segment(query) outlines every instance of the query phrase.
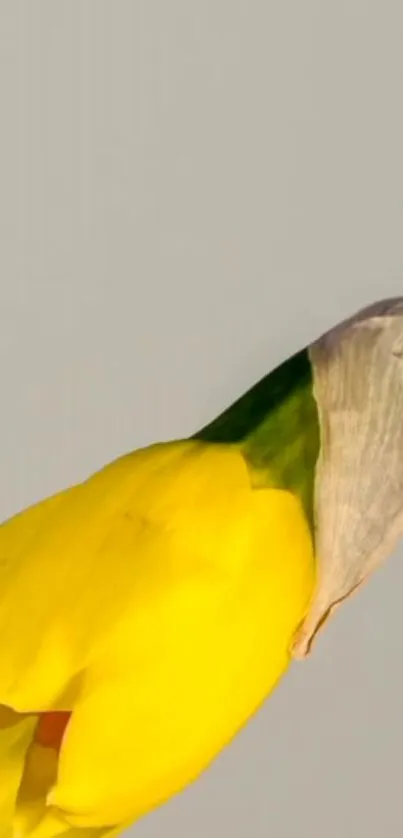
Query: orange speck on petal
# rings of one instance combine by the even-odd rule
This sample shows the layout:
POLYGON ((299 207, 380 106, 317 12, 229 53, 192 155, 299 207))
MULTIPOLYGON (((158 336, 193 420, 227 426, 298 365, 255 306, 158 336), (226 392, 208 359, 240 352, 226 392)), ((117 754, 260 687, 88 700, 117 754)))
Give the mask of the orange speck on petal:
POLYGON ((64 711, 52 711, 40 715, 35 734, 35 741, 44 747, 50 747, 59 750, 66 727, 72 712, 64 711))

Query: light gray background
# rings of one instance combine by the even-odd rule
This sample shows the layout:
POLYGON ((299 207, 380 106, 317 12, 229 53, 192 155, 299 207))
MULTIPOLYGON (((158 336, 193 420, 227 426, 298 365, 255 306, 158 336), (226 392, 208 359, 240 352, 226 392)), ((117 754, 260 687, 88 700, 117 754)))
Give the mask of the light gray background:
MULTIPOLYGON (((340 0, 131 0, 0 1, 0 167, 1 304, 0 309, 0 511, 3 518, 32 501, 80 478, 119 454, 145 443, 194 431, 276 363, 357 308, 377 298, 403 293, 403 2, 340 0)), ((403 823, 403 556, 401 551, 332 623, 309 662, 295 666, 267 705, 197 784, 133 829, 137 838, 224 838, 354 838, 402 835, 403 823)))

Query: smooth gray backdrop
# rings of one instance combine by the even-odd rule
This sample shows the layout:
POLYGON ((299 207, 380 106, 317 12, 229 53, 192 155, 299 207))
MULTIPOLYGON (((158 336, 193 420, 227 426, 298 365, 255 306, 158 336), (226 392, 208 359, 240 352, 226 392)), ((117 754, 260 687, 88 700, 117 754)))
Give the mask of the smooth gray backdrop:
MULTIPOLYGON (((0 0, 0 292, 0 518, 82 477, 119 454, 152 441, 190 433, 215 414, 276 363, 361 306, 377 298, 403 293, 403 3, 389 0, 109 0, 0 0)), ((402 549, 330 626, 309 662, 295 665, 267 705, 195 785, 133 829, 137 838, 341 838, 394 838, 403 832, 403 553, 402 549)))

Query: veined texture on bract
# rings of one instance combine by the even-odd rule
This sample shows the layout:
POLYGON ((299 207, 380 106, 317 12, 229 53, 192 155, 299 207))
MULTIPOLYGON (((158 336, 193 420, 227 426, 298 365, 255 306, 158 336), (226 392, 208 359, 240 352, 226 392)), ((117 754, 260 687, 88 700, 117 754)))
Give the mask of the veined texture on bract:
POLYGON ((321 337, 309 350, 313 371, 315 397, 318 405, 321 433, 321 443, 315 478, 315 534, 316 550, 319 561, 318 584, 309 612, 297 636, 294 647, 294 657, 303 657, 308 653, 314 636, 334 610, 348 597, 358 589, 378 565, 382 563, 394 547, 403 529, 403 300, 399 298, 375 303, 321 337))

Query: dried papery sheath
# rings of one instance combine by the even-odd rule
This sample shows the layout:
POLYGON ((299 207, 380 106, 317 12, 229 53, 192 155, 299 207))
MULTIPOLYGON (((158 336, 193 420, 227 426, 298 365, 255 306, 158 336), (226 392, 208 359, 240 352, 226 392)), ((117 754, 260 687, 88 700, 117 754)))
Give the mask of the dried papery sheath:
POLYGON ((392 550, 403 529, 403 299, 399 298, 374 304, 325 334, 308 348, 312 365, 314 393, 318 408, 320 432, 320 448, 315 472, 314 503, 315 547, 318 565, 318 581, 308 613, 296 637, 293 649, 294 657, 303 657, 308 653, 314 636, 337 606, 357 589, 392 550))

